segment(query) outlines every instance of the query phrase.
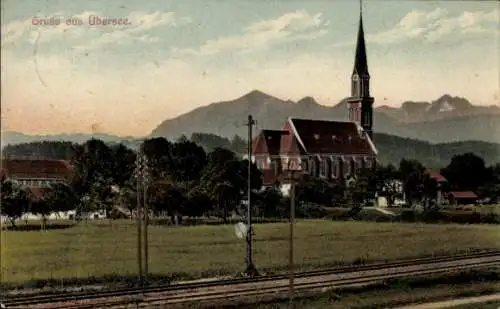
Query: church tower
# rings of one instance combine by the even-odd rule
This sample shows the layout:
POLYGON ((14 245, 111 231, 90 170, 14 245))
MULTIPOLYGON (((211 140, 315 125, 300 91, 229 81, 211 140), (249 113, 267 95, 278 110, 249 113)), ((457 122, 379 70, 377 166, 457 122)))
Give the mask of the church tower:
POLYGON ((359 124, 371 138, 373 133, 372 129, 373 125, 373 106, 374 98, 370 96, 370 77, 368 69, 367 59, 362 17, 362 4, 360 0, 360 15, 354 66, 353 72, 351 78, 351 95, 347 102, 348 102, 348 120, 359 124))

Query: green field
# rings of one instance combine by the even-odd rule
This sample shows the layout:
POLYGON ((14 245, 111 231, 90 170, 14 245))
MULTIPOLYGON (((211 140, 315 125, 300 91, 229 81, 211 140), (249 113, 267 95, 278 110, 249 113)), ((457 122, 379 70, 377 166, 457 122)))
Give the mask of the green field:
MULTIPOLYGON (((295 236, 296 260, 300 270, 342 263, 348 263, 358 260, 387 260, 421 256, 436 253, 450 253, 460 250, 478 248, 496 248, 500 243, 500 234, 497 226, 479 225, 446 225, 361 222, 309 221, 297 221, 295 236)), ((107 275, 132 276, 137 273, 136 248, 136 228, 133 222, 127 220, 110 222, 105 221, 84 223, 67 229, 40 231, 2 231, 1 265, 3 283, 20 283, 41 279, 61 279, 99 277, 107 275)), ((233 275, 244 269, 244 241, 236 239, 233 225, 222 226, 196 226, 190 227, 150 226, 150 273, 157 275, 177 275, 184 278, 194 278, 225 274, 233 275)), ((285 269, 288 262, 288 223, 260 224, 255 226, 255 264, 261 270, 285 269)))

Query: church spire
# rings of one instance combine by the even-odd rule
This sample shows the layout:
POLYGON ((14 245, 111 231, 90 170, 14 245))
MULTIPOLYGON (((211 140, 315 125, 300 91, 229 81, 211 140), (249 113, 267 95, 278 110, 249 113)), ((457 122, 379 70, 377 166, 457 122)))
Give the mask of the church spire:
POLYGON ((360 0, 360 11, 359 24, 353 73, 351 79, 351 96, 348 100, 348 117, 349 121, 354 122, 361 126, 368 135, 372 138, 373 126, 373 106, 374 98, 370 96, 370 76, 368 70, 367 58, 362 16, 362 0, 360 0))
POLYGON ((366 52, 366 48, 364 34, 362 15, 362 0, 360 0, 360 9, 359 26, 357 39, 355 59, 354 68, 353 74, 362 75, 369 75, 368 70, 367 57, 366 52))

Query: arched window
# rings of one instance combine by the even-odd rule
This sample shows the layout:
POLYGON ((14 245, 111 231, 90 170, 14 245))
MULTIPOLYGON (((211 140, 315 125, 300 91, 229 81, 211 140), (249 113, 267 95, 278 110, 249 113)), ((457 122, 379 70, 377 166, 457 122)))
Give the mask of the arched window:
POLYGON ((302 158, 301 161, 301 167, 303 172, 309 173, 309 166, 307 158, 302 158))
POLYGON ((329 160, 325 158, 320 158, 320 176, 325 178, 328 177, 329 171, 328 173, 329 167, 329 160))
POLYGON ((339 176, 339 172, 340 164, 338 159, 337 158, 333 158, 332 160, 331 177, 334 178, 338 178, 339 176))
POLYGON ((346 176, 350 175, 351 171, 351 165, 350 165, 348 160, 344 160, 343 162, 344 176, 346 176))

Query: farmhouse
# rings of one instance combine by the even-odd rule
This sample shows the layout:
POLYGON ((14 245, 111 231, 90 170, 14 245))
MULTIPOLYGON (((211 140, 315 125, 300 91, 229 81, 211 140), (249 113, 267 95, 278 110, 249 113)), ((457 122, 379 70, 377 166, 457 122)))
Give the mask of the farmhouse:
POLYGON ((1 163, 1 173, 2 180, 7 179, 13 180, 26 187, 30 190, 34 198, 38 199, 42 197, 45 192, 49 189, 52 184, 57 183, 65 183, 69 182, 73 174, 73 169, 68 161, 38 158, 2 158, 1 163))
POLYGON ((282 184, 287 183, 286 175, 287 170, 299 170, 304 173, 317 177, 333 180, 347 180, 355 176, 357 171, 364 167, 372 167, 376 162, 377 151, 372 141, 373 111, 374 98, 370 96, 370 77, 368 68, 362 16, 360 11, 359 25, 354 66, 351 78, 351 95, 348 101, 347 122, 289 118, 284 125, 282 130, 262 130, 252 142, 252 160, 262 172, 265 187, 278 182, 282 184))
MULTIPOLYGON (((8 180, 15 181, 20 185, 29 189, 31 198, 33 202, 37 202, 44 198, 51 189, 51 185, 58 183, 68 183, 71 179, 73 175, 73 169, 69 161, 30 157, 28 158, 16 157, 14 158, 2 158, 0 163, 1 165, 0 175, 1 181, 8 180)), ((40 219, 40 216, 35 215, 28 212, 23 215, 23 219, 27 220, 34 219, 40 219)), ((71 216, 69 212, 67 213, 53 213, 48 218, 58 218, 71 216)))
POLYGON ((447 197, 450 205, 458 206, 459 205, 476 204, 478 197, 474 192, 470 191, 452 191, 447 194, 447 197))

